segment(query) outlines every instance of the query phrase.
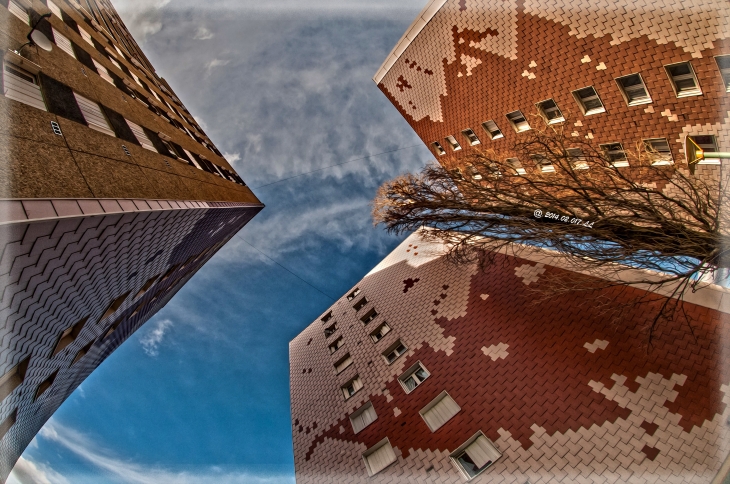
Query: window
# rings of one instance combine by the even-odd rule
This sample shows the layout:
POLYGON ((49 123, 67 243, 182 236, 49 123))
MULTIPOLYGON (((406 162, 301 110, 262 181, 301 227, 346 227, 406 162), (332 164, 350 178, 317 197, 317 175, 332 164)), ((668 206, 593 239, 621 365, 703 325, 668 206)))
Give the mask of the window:
POLYGON ((454 151, 458 151, 462 149, 460 145, 457 141, 453 136, 450 135, 445 138, 446 140, 454 151))
POLYGON ((564 121, 564 117, 556 104, 553 99, 548 99, 537 104, 538 109, 548 123, 548 124, 552 124, 564 121))
POLYGON ((499 459, 502 455, 492 442, 480 431, 454 452, 453 452, 450 457, 464 477, 469 480, 481 473, 499 459))
POLYGON ((480 144, 480 141, 472 129, 468 128, 462 131, 462 132, 472 146, 480 144))
POLYGON ((71 42, 68 38, 59 32, 54 28, 52 28, 53 36, 56 44, 61 50, 65 52, 72 57, 76 58, 71 42))
POLYGON ((398 460, 393 449, 387 437, 368 450, 363 455, 363 459, 370 477, 380 472, 398 460))
POLYGON ((114 333, 124 320, 124 318, 120 316, 115 322, 110 325, 103 337, 105 339, 112 335, 114 333))
POLYGON ((446 154, 446 152, 443 148, 440 143, 436 142, 432 142, 432 146, 434 150, 438 156, 442 156, 446 154))
POLYGON ((526 174, 526 171, 521 164, 521 162, 516 158, 509 158, 505 160, 516 172, 517 174, 522 175, 526 174))
POLYGON ((140 87, 144 87, 142 83, 138 77, 133 73, 131 73, 131 75, 135 81, 140 87))
POLYGON ((684 97, 688 96, 701 95, 702 93, 690 62, 684 62, 665 66, 665 68, 677 97, 684 97))
POLYGON ((440 428, 461 410, 459 406, 448 393, 444 391, 422 409, 419 413, 426 423, 431 431, 434 432, 440 428))
POLYGON ((527 121, 521 112, 519 110, 507 114, 506 116, 509 121, 517 133, 523 132, 531 129, 527 121))
POLYGON ((0 425, 0 439, 4 437, 5 435, 15 423, 17 419, 17 408, 7 417, 6 417, 0 425))
POLYGON ((202 170, 202 168, 193 155, 187 150, 183 148, 183 150, 187 155, 189 160, 193 163, 195 167, 202 170))
POLYGON ((730 55, 724 55, 720 56, 716 56, 715 59, 723 81, 726 91, 726 92, 730 92, 730 55))
POLYGON ((406 371, 399 379, 400 382, 407 394, 410 393, 424 381, 430 375, 420 362, 418 362, 406 371))
POLYGON ((361 310, 366 304, 367 306, 368 300, 364 297, 354 305, 353 308, 357 311, 361 310))
POLYGON ((59 7, 51 0, 47 0, 47 5, 49 9, 57 18, 62 19, 62 13, 59 7))
POLYGON ((483 129, 487 132, 492 140, 499 139, 505 137, 501 131, 493 120, 490 120, 483 123, 482 124, 483 129))
POLYGON ((618 78, 616 80, 627 103, 630 106, 648 103, 652 102, 642 78, 640 74, 634 74, 618 78))
POLYGON ((673 164, 673 160, 670 148, 666 138, 656 138, 654 139, 648 139, 644 140, 645 148, 650 154, 651 158, 653 158, 652 165, 668 165, 673 164))
POLYGON ((92 58, 92 61, 97 71, 101 78, 105 80, 111 84, 114 85, 114 81, 112 77, 110 76, 108 71, 105 66, 104 66, 92 58))
POLYGON ((572 167, 576 170, 585 170, 590 168, 586 160, 585 155, 582 149, 578 148, 567 148, 566 152, 572 167))
POLYGON ((344 345, 342 336, 338 338, 332 343, 328 346, 330 353, 333 354, 341 347, 344 345))
MULTIPOLYGON (((689 137, 704 151, 707 152, 718 152, 715 136, 709 135, 697 135, 689 137)), ((698 163, 701 164, 721 164, 720 158, 705 158, 698 163)))
POLYGON ((629 163, 625 152, 621 143, 610 143, 600 145, 601 150, 603 151, 607 159, 612 166, 616 168, 623 167, 628 167, 629 163))
POLYGON ((47 111, 38 81, 35 75, 13 64, 5 62, 3 72, 3 93, 7 98, 47 111))
POLYGON ((326 328, 325 327, 324 333, 326 338, 328 338, 335 333, 338 328, 337 327, 337 323, 335 322, 330 326, 326 328))
POLYGON ((13 392, 19 385, 23 383, 26 374, 30 359, 30 357, 27 357, 19 363, 0 378, 0 401, 3 400, 13 392))
POLYGON ((340 373, 351 365, 352 365, 353 361, 351 356, 348 352, 344 357, 337 361, 334 365, 335 369, 338 374, 340 373))
POLYGON ((121 71, 122 69, 118 62, 117 61, 113 56, 109 56, 109 59, 111 63, 115 66, 121 71))
POLYGON ((361 389, 363 385, 358 375, 351 380, 347 383, 341 387, 341 390, 345 399, 346 400, 350 398, 361 389))
POLYGON ((355 297, 359 295, 360 293, 361 292, 359 288, 356 288, 354 291, 347 295, 347 299, 348 301, 352 301, 355 297))
POLYGON ((55 371, 45 380, 38 386, 34 397, 34 401, 36 400, 51 387, 57 375, 57 371, 55 371))
POLYGON ((80 27, 78 27, 79 32, 82 38, 89 44, 93 46, 94 46, 94 44, 91 35, 86 31, 80 27))
POLYGON ((8 9, 10 13, 11 13, 28 25, 30 24, 29 16, 26 8, 19 3, 14 0, 10 0, 8 4, 8 9))
POLYGON ((129 291, 113 301, 104 313, 100 320, 100 321, 106 318, 114 313, 123 303, 129 294, 129 291))
POLYGON ((91 348, 94 342, 95 341, 91 341, 85 346, 77 352, 72 362, 72 365, 79 361, 84 356, 86 355, 91 348))
POLYGON ((467 172, 470 174, 472 179, 476 181, 482 180, 482 176, 479 172, 477 168, 470 164, 466 166, 467 172))
POLYGON ((151 151, 157 152, 152 143, 144 131, 142 127, 128 120, 126 120, 127 123, 142 147, 151 151))
POLYGON ((159 276, 159 274, 147 280, 140 290, 139 290, 135 296, 135 299, 137 299, 149 290, 150 288, 155 282, 159 276))
POLYGON ((369 323, 376 318, 378 314, 374 307, 372 309, 365 314, 361 319, 362 323, 365 325, 369 324, 369 323))
POLYGON ((333 316, 332 311, 330 311, 322 317, 321 320, 323 323, 327 323, 333 316))
POLYGON ((555 168, 551 162, 547 159, 545 155, 541 154, 530 155, 532 159, 538 168, 544 173, 550 173, 555 172, 555 168))
POLYGON ((388 324, 384 321, 373 333, 369 334, 373 342, 376 343, 382 339, 383 337, 391 331, 391 329, 388 324))
POLYGON ((392 345, 384 352, 383 351, 383 356, 389 365, 394 362, 407 351, 407 347, 399 340, 392 345))
POLYGON ((369 401, 352 414, 350 418, 353 429, 356 434, 358 433, 377 419, 377 415, 371 402, 369 401))
POLYGON ((605 112, 605 108, 597 93, 593 87, 589 86, 572 92, 572 93, 582 112, 585 116, 605 112))
POLYGON ((88 318, 88 316, 68 328, 62 332, 50 357, 52 357, 59 353, 72 343, 73 343, 80 333, 84 326, 88 318))
POLYGON ((87 123, 90 128, 108 135, 114 137, 115 134, 98 104, 74 92, 77 103, 87 123))

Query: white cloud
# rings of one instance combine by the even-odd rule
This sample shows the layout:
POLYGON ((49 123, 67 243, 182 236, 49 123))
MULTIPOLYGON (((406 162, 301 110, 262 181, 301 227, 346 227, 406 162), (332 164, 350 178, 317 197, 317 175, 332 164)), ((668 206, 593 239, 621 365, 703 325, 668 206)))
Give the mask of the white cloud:
POLYGON ((212 69, 216 67, 228 65, 230 62, 230 60, 224 60, 216 58, 214 58, 207 64, 206 68, 209 74, 212 69))
POLYGON ((174 323, 168 319, 163 319, 156 322, 156 323, 149 332, 140 339, 140 342, 146 354, 152 357, 156 357, 159 353, 159 346, 163 339, 166 332, 174 323))
POLYGON ((241 157, 240 153, 239 152, 229 153, 224 152, 223 156, 232 166, 235 162, 240 161, 241 157))
POLYGON ((37 464, 21 456, 7 480, 7 484, 67 484, 70 482, 62 476, 43 464, 37 464))
POLYGON ((208 40, 213 38, 214 34, 204 26, 200 26, 197 31, 193 38, 197 40, 208 40))
MULTIPOLYGON (((108 473, 123 483, 136 484, 216 484, 224 483, 235 484, 294 484, 294 478, 289 476, 253 474, 240 471, 227 471, 215 466, 202 469, 177 471, 155 466, 146 466, 127 459, 121 458, 87 436, 75 430, 57 423, 51 418, 41 430, 39 434, 45 439, 58 444, 95 467, 108 473)), ((8 481, 8 484, 67 484, 67 481, 56 481, 52 479, 44 481, 8 481)))

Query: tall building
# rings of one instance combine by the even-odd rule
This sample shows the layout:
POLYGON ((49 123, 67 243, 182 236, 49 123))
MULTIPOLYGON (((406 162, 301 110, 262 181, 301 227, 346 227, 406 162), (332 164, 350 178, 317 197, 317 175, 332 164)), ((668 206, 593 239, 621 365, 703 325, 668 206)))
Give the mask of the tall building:
MULTIPOLYGON (((469 170, 463 159, 478 149, 492 149, 505 158, 512 156, 510 145, 526 138, 526 132, 545 123, 570 122, 563 129, 575 139, 591 141, 621 170, 629 166, 625 152, 643 143, 660 154, 665 163, 685 164, 684 143, 688 135, 707 151, 730 151, 730 29, 725 21, 730 14, 730 6, 723 0, 666 2, 623 0, 605 5, 586 0, 504 0, 431 0, 394 48, 373 79, 445 168, 469 170)), ((510 162, 516 169, 535 170, 534 161, 511 158, 510 162)), ((717 167, 697 167, 702 174, 716 176, 717 167)), ((703 163, 720 165, 716 158, 703 163)))
POLYGON ((577 276, 558 255, 537 249, 501 254, 483 272, 475 265, 456 265, 444 259, 444 247, 424 240, 418 231, 406 240, 290 343, 290 386, 295 467, 297 484, 404 483, 591 483, 712 482, 730 450, 730 290, 711 285, 687 295, 677 319, 660 323, 650 341, 648 330, 655 312, 635 302, 645 296, 656 299, 654 309, 666 299, 660 295, 620 286, 585 292, 551 293, 551 288, 577 276), (619 320, 606 311, 606 299, 615 307, 625 306, 619 320))
POLYGON ((208 259, 264 207, 204 133, 165 80, 159 77, 107 0, 4 0, 0 13, 0 41, 3 52, 2 93, 0 97, 0 283, 3 292, 0 310, 0 476, 3 482, 21 453, 46 421, 77 386, 129 336, 162 307, 208 259), (34 44, 24 45, 33 26, 50 41, 33 36, 34 44))

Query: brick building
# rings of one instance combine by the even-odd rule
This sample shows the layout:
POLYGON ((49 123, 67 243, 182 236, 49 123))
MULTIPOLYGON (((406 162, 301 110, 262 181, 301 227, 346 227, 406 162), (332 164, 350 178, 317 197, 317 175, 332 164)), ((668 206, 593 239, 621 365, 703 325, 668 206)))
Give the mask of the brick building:
MULTIPOLYGON (((571 124, 564 129, 577 139, 590 140, 623 169, 628 166, 624 152, 643 142, 657 151, 671 163, 684 164, 684 138, 690 134, 706 150, 730 151, 730 29, 725 21, 730 14, 730 6, 723 0, 666 2, 622 0, 601 5, 588 0, 509 0, 497 2, 484 0, 431 0, 395 47, 373 79, 444 166, 464 168, 458 161, 476 149, 492 149, 506 158, 510 156, 509 146, 541 122, 536 115, 553 124, 568 118, 571 124)), ((534 163, 514 158, 513 166, 532 170, 534 163)), ((714 174, 716 169, 699 166, 700 173, 714 174)), ((706 164, 720 164, 719 160, 708 160, 706 164)))
POLYGON ((615 286, 589 295, 578 291, 543 298, 551 283, 576 276, 552 253, 535 249, 501 255, 482 272, 475 266, 457 266, 445 260, 443 247, 424 240, 415 232, 290 343, 290 384, 296 483, 458 483, 467 481, 500 483, 613 482, 711 482, 730 450, 730 290, 708 285, 684 300, 685 317, 661 324, 649 348, 647 328, 653 315, 646 307, 630 304, 647 292, 615 286), (629 305, 621 320, 610 319, 597 302, 603 298, 629 305))
POLYGON ((29 442, 62 402, 112 351, 170 300, 185 282, 263 207, 182 104, 168 83, 159 77, 107 0, 3 0, 0 10, 0 42, 3 54, 2 91, 0 106, 0 285, 3 291, 0 309, 0 480, 4 480, 29 442), (50 51, 35 45, 24 45, 33 26, 50 40, 50 51))

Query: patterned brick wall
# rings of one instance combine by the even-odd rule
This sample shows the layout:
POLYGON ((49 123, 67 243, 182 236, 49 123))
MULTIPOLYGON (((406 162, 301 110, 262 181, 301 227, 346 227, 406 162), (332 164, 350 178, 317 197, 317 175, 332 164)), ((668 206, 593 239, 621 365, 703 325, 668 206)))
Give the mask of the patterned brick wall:
POLYGON ((15 413, 15 422, 0 438, 0 480, 4 481, 18 458, 37 432, 75 388, 116 348, 164 305, 210 257, 260 210, 262 206, 230 203, 178 202, 131 200, 87 200, 3 201, 0 207, 0 285, 3 289, 0 307, 0 340, 0 376, 5 375, 19 363, 30 357, 23 381, 0 402, 0 423, 15 413), (86 317, 84 327, 70 344, 54 355, 61 333, 86 317), (56 372, 56 377, 49 389, 36 398, 38 386, 56 372), (105 314, 111 303, 122 296, 123 300, 113 313, 105 314), (82 348, 86 355, 76 360, 82 348))
POLYGON ((426 144, 438 141, 448 153, 436 158, 448 167, 473 150, 461 130, 472 128, 481 140, 480 148, 492 148, 506 153, 513 142, 526 135, 515 133, 504 115, 520 109, 532 125, 537 124, 535 103, 552 98, 564 114, 573 118, 565 132, 598 143, 621 142, 628 148, 645 138, 667 138, 676 163, 683 159, 683 140, 687 134, 715 135, 721 150, 730 151, 730 101, 713 55, 730 54, 730 31, 725 20, 730 16, 730 7, 724 0, 664 2, 647 1, 592 2, 588 0, 509 0, 497 2, 482 0, 433 0, 412 28, 416 29, 429 19, 417 35, 406 34, 411 41, 402 52, 398 48, 374 79, 426 144), (663 65, 691 61, 703 95, 677 98, 663 65), (640 72, 653 101, 649 104, 627 106, 614 78, 640 72), (593 85, 604 104, 607 112, 584 116, 570 92, 593 85), (493 119, 506 137, 492 142, 480 124, 493 119), (464 149, 455 153, 444 139, 451 134, 464 149))
POLYGON ((482 273, 474 266, 456 266, 443 259, 443 247, 423 241, 417 232, 406 240, 355 286, 362 292, 350 302, 345 295, 322 315, 333 315, 326 323, 316 320, 290 343, 290 381, 296 477, 298 483, 452 483, 465 482, 449 455, 481 429, 503 455, 473 482, 547 483, 552 482, 710 482, 730 449, 730 350, 730 317, 718 307, 730 308, 730 292, 716 287, 684 305, 685 315, 661 326, 651 346, 647 348, 647 327, 652 316, 646 308, 631 307, 619 322, 611 320, 596 303, 603 296, 617 304, 628 303, 647 293, 627 288, 607 289, 598 294, 570 293, 541 300, 535 293, 555 278, 575 277, 567 270, 531 260, 502 255, 482 273), (445 390, 462 409, 442 427, 432 433, 418 412, 445 390), (387 436, 396 453, 397 462, 370 478, 361 454, 387 436), (419 360, 431 375, 408 395, 397 379, 419 360), (378 418, 356 435, 348 416, 370 400, 378 418), (389 366, 381 354, 398 339, 409 349, 389 366), (358 375, 364 387, 346 401, 340 387, 358 375), (386 320, 392 331, 375 344, 369 334, 386 320), (354 363, 337 374, 333 365, 349 352, 354 363), (366 325, 360 319, 374 307, 379 315, 366 325), (331 355, 328 346, 340 336, 344 344, 331 355), (353 306, 364 295, 369 302, 358 311, 353 306), (328 337, 323 330, 337 322, 336 331, 328 337))

